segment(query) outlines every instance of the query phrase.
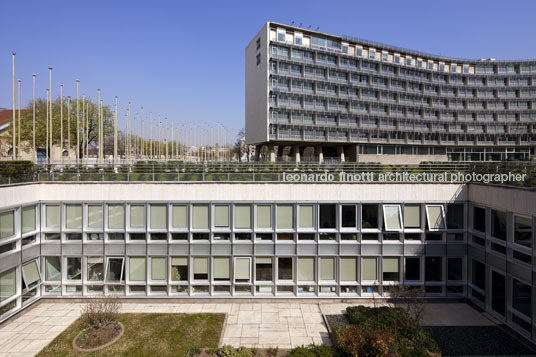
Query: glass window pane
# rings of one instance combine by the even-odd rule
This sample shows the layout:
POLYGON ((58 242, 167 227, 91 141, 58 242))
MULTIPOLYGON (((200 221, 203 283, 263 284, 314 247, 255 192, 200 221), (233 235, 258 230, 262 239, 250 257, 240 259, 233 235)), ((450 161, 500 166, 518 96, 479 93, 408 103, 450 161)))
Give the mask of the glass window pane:
POLYGON ((373 281, 377 280, 377 259, 375 258, 362 258, 362 279, 364 280, 368 280, 373 281))
POLYGON ((278 258, 278 280, 291 280, 293 279, 292 272, 292 258, 278 258))
MULTIPOLYGON (((29 206, 27 207, 23 207, 22 210, 22 234, 33 231, 36 229, 36 206, 29 206)), ((2 224, 0 221, 0 226, 2 226, 2 224)))
POLYGON ((119 283, 123 281, 124 279, 124 262, 123 258, 109 258, 108 263, 106 279, 107 282, 112 282, 119 283))
POLYGON ((214 222, 214 226, 217 227, 229 227, 229 206, 227 205, 216 205, 214 208, 214 215, 215 213, 214 222))
POLYGON ((464 280, 463 279, 463 262, 462 258, 448 258, 447 261, 447 280, 458 281, 464 280))
POLYGON ((82 227, 82 206, 80 205, 67 205, 65 206, 66 212, 66 228, 69 229, 81 229, 82 227))
POLYGON ((428 225, 429 230, 438 230, 443 229, 445 228, 444 223, 443 205, 426 205, 427 209, 428 225))
POLYGON ((496 238, 506 241, 506 213, 494 210, 491 210, 491 235, 496 238))
POLYGON ((124 205, 108 205, 108 228, 111 229, 124 229, 125 216, 125 212, 124 205))
POLYGON ((220 281, 223 280, 229 280, 230 278, 230 258, 228 257, 217 257, 213 258, 213 276, 214 280, 220 281))
POLYGON ((476 207, 473 207, 473 229, 485 233, 486 231, 486 212, 484 208, 478 207, 474 206, 476 207))
POLYGON ((421 227, 420 212, 420 206, 418 205, 405 205, 404 208, 404 228, 417 228, 417 229, 421 227))
POLYGON ((479 288, 483 290, 485 290, 485 265, 482 263, 473 259, 472 262, 472 283, 479 288))
POLYGON ((61 281, 61 261, 59 256, 48 256, 46 257, 45 258, 45 280, 48 281, 61 281))
POLYGON ((145 227, 145 206, 141 205, 131 205, 130 208, 130 227, 135 228, 141 228, 145 227))
POLYGON ((185 205, 175 205, 173 206, 172 207, 172 227, 175 228, 187 228, 187 206, 185 205))
POLYGON ((208 280, 208 258, 204 257, 195 257, 193 262, 194 266, 194 279, 199 280, 208 280))
POLYGON ((298 260, 298 280, 301 281, 313 281, 315 280, 314 275, 314 258, 304 257, 299 257, 298 260))
POLYGON ((246 282, 250 280, 250 258, 236 258, 235 263, 235 281, 239 281, 246 282))
POLYGON ((357 265, 356 258, 341 258, 340 261, 340 280, 343 281, 357 281, 357 275, 356 271, 357 265))
POLYGON ((129 257, 129 277, 130 281, 145 281, 146 279, 146 258, 142 257, 129 257))
POLYGON ((425 281, 442 281, 442 258, 440 257, 425 257, 425 281))
POLYGON ((384 257, 383 260, 382 264, 383 270, 383 281, 398 281, 399 279, 399 258, 395 257, 384 257))
POLYGON ((313 222, 313 206, 311 205, 300 205, 299 208, 299 228, 312 228, 314 227, 313 222))
POLYGON ((384 208, 385 228, 386 231, 399 230, 401 230, 400 210, 400 206, 396 205, 384 205, 383 208, 384 208))
POLYGON ((268 257, 259 257, 257 258, 256 259, 256 280, 259 281, 272 281, 273 277, 272 272, 272 258, 268 257))
POLYGON ((319 207, 319 216, 320 228, 336 228, 336 205, 332 204, 321 204, 319 207))
POLYGON ((28 263, 24 265, 23 266, 23 275, 27 288, 31 288, 32 287, 40 282, 40 276, 36 260, 33 261, 28 263))
POLYGON ((9 212, 4 212, 0 213, 0 239, 9 237, 14 235, 14 211, 7 211, 9 212))
POLYGON ((513 284, 512 289, 513 293, 512 298, 513 299, 512 303, 512 307, 521 313, 530 318, 531 316, 531 289, 530 285, 525 284, 516 279, 513 279, 513 284))
POLYGON ((185 257, 173 257, 171 261, 171 280, 174 281, 187 281, 188 279, 188 259, 185 257))
POLYGON ((192 212, 193 210, 192 224, 192 228, 195 229, 208 229, 209 227, 209 209, 208 205, 193 205, 192 212))
POLYGON ((531 248, 532 246, 532 219, 527 217, 514 216, 514 242, 523 246, 531 248))
POLYGON ((374 204, 363 204, 362 207, 362 228, 367 229, 373 229, 378 228, 378 205, 374 204))
POLYGON ((167 229, 167 209, 166 205, 150 205, 150 228, 153 229, 167 229))
POLYGON ((67 280, 81 280, 81 258, 77 257, 69 257, 66 259, 67 263, 67 275, 66 273, 67 280))
POLYGON ((240 229, 250 229, 251 227, 251 206, 249 205, 236 205, 235 208, 235 228, 240 229))
POLYGON ((12 269, 7 271, 0 273, 0 302, 8 299, 16 294, 16 269, 12 269))
POLYGON ((103 214, 102 205, 88 205, 88 228, 102 230, 103 226, 103 214))
POLYGON ((335 280, 334 270, 334 258, 320 258, 320 280, 335 280))
POLYGON ((160 257, 156 258, 154 257, 152 258, 151 259, 151 280, 166 280, 166 268, 167 266, 165 257, 160 257))
POLYGON ((464 204, 447 204, 447 227, 450 229, 464 229, 464 204))
POLYGON ((271 206, 265 205, 263 206, 257 206, 257 228, 270 228, 272 227, 271 222, 271 206))
POLYGON ((412 281, 416 281, 420 280, 420 258, 416 257, 408 257, 404 260, 406 261, 405 268, 405 280, 412 281))
POLYGON ((60 226, 60 206, 58 205, 46 205, 45 209, 46 215, 46 227, 49 228, 59 228, 60 226))
POLYGON ((87 280, 90 281, 103 281, 104 279, 104 258, 102 257, 87 257, 87 280))
POLYGON ((341 208, 341 217, 342 227, 345 228, 352 228, 356 227, 356 206, 354 205, 343 205, 341 208))
POLYGON ((293 206, 291 205, 277 205, 276 207, 277 219, 277 228, 280 229, 292 229, 293 227, 293 206))

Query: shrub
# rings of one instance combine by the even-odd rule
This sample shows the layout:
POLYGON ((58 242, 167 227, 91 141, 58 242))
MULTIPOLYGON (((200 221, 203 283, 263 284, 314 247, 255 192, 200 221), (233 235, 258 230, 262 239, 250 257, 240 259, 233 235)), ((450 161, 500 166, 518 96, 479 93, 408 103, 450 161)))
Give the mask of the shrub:
POLYGON ((235 348, 229 345, 224 345, 226 346, 221 347, 216 353, 218 357, 251 357, 253 356, 253 352, 249 349, 245 347, 243 347, 235 348))
POLYGON ((288 352, 287 357, 336 357, 337 355, 336 351, 332 348, 320 345, 310 345, 306 347, 304 346, 300 346, 293 349, 288 352))
POLYGON ((88 303, 82 306, 81 311, 81 317, 84 323, 90 326, 97 326, 105 324, 112 322, 117 321, 117 315, 120 309, 121 305, 117 298, 108 296, 103 298, 94 298, 90 299, 88 303))
POLYGON ((413 355, 419 354, 422 351, 440 352, 439 347, 429 332, 429 331, 423 328, 402 308, 393 308, 387 307, 371 308, 363 306, 355 306, 346 308, 350 320, 353 325, 362 327, 365 330, 373 332, 378 330, 382 330, 391 334, 394 338, 393 351, 397 352, 397 354, 401 354, 405 351, 411 351, 413 355))
POLYGON ((362 357, 390 356, 391 344, 393 343, 394 339, 392 335, 386 331, 380 330, 371 331, 354 325, 350 325, 338 328, 334 331, 335 339, 335 343, 338 350, 348 356, 364 356, 362 357))

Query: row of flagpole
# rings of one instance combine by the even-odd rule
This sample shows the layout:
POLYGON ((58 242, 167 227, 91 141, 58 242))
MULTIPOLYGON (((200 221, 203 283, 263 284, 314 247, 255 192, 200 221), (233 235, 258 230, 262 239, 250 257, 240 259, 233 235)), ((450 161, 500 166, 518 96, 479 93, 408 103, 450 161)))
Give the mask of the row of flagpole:
MULTIPOLYGON (((160 114, 153 121, 153 113, 150 111, 148 123, 144 118, 143 106, 134 117, 130 101, 125 114, 123 137, 124 153, 122 159, 119 155, 118 144, 118 99, 116 95, 113 116, 113 162, 117 163, 121 159, 127 162, 139 160, 227 161, 231 161, 231 145, 229 131, 221 123, 198 125, 178 125, 173 122, 169 123, 167 118, 162 121, 160 114)), ((85 100, 87 94, 83 93, 80 101, 80 81, 76 79, 76 162, 89 164, 89 100, 85 100)), ((18 114, 16 110, 15 69, 15 51, 12 55, 13 82, 12 137, 12 160, 21 160, 21 80, 18 80, 18 114)), ((45 148, 47 163, 53 163, 53 116, 52 67, 49 67, 49 86, 46 90, 46 143, 45 148)), ((98 89, 97 114, 97 163, 102 165, 105 159, 104 154, 105 137, 104 130, 104 107, 100 89, 98 89)), ((36 74, 32 74, 32 144, 33 160, 37 163, 37 155, 35 134, 36 130, 36 74)), ((64 162, 64 128, 63 107, 64 103, 63 84, 60 84, 60 137, 59 148, 62 165, 64 162)), ((72 149, 71 140, 71 97, 67 95, 67 150, 72 149)), ((66 162, 70 164, 70 154, 66 162)))

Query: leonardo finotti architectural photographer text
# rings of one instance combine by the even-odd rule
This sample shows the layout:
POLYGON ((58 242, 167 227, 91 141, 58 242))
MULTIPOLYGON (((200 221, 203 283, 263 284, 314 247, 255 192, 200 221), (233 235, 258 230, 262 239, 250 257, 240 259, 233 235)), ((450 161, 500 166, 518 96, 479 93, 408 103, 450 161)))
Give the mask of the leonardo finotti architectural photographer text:
POLYGON ((336 174, 325 171, 321 173, 289 173, 283 172, 283 181, 286 182, 378 182, 431 182, 435 183, 440 182, 477 182, 490 183, 521 182, 526 180, 526 174, 503 173, 501 174, 491 173, 483 174, 474 172, 470 173, 462 172, 420 173, 404 172, 387 172, 383 173, 369 172, 351 173, 341 172, 336 174))

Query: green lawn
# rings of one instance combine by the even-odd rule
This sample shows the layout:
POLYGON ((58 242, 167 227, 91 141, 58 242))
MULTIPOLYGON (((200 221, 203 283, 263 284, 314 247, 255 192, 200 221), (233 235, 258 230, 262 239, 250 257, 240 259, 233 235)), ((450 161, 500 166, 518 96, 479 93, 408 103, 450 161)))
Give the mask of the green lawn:
MULTIPOLYGON (((102 350, 90 353, 84 353, 85 356, 108 356, 117 355, 140 356, 184 356, 191 347, 210 348, 217 348, 223 326, 225 314, 164 314, 150 313, 148 314, 119 314, 119 321, 125 326, 125 331, 122 337, 114 344, 102 350)), ((38 356, 78 356, 82 353, 75 351, 72 347, 72 342, 75 336, 85 327, 79 319, 71 325, 38 354, 38 356)))

